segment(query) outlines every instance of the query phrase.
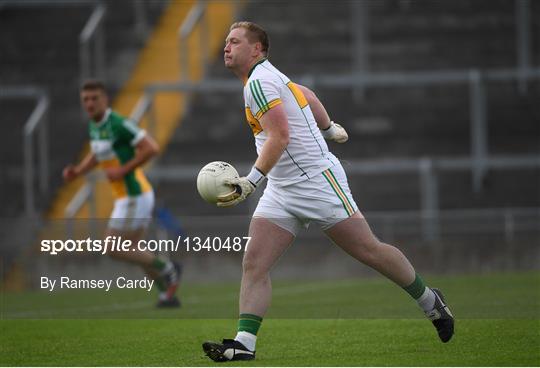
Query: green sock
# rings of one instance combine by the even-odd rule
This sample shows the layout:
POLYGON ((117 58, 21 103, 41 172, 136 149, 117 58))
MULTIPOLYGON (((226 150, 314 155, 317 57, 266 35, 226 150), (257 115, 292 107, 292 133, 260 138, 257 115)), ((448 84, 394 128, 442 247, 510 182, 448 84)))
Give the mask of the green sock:
POLYGON ((157 256, 153 259, 152 263, 152 267, 159 271, 163 271, 163 270, 166 266, 167 263, 158 257, 157 256))
POLYGON ((261 324, 263 319, 261 317, 251 314, 240 314, 238 322, 238 326, 237 331, 245 331, 250 333, 256 336, 261 324))
POLYGON ((417 300, 422 296, 424 292, 426 287, 420 275, 416 274, 415 281, 414 279, 413 283, 407 286, 403 287, 403 288, 410 296, 416 300, 417 300))

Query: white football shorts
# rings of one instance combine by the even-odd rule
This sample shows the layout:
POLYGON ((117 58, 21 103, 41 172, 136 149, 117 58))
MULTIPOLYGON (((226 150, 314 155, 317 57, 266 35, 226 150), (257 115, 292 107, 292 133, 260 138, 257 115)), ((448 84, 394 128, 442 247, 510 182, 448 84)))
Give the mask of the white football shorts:
POLYGON ((154 191, 149 191, 137 196, 131 196, 125 197, 115 200, 114 206, 108 226, 113 229, 118 230, 123 230, 127 231, 136 230, 147 227, 152 219, 152 213, 154 206, 154 191))
POLYGON ((311 222, 318 224, 323 230, 327 230, 339 222, 348 218, 359 210, 351 194, 344 169, 341 164, 337 164, 312 178, 295 184, 284 186, 274 186, 270 180, 253 214, 254 218, 260 217, 265 218, 296 236, 301 229, 307 229, 311 222))

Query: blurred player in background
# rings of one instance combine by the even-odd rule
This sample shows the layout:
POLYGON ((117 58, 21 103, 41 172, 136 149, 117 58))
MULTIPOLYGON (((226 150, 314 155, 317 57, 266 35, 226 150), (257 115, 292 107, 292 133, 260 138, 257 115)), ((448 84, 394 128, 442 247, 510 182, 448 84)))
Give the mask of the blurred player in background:
MULTIPOLYGON (((104 84, 95 80, 88 80, 82 86, 80 92, 81 103, 89 118, 90 151, 78 165, 67 165, 63 171, 64 180, 70 181, 88 172, 98 165, 102 168, 110 183, 115 199, 114 206, 105 236, 118 236, 132 241, 132 248, 144 236, 145 230, 151 220, 154 203, 154 192, 142 170, 142 165, 158 153, 158 145, 146 132, 138 127, 131 121, 111 110, 108 105, 108 98, 104 84)), ((176 295, 180 274, 180 266, 170 261, 163 260, 152 253, 134 248, 126 252, 108 252, 114 258, 136 264, 142 267, 148 276, 155 280, 159 293, 158 307, 179 307, 180 303, 176 295)))
POLYGON ((342 127, 331 121, 324 107, 313 93, 305 87, 294 84, 268 61, 269 40, 266 32, 259 26, 250 22, 238 22, 231 26, 224 50, 224 65, 243 81, 246 116, 255 136, 258 157, 250 173, 245 177, 229 180, 228 184, 236 186, 236 192, 220 197, 217 205, 225 207, 235 205, 246 199, 268 176, 268 184, 253 215, 249 231, 250 241, 244 254, 239 306, 240 312, 236 337, 219 343, 205 342, 202 349, 213 361, 250 360, 255 358, 256 335, 271 301, 270 269, 292 243, 297 233, 311 222, 317 223, 331 240, 354 258, 376 270, 400 286, 415 299, 436 328, 441 341, 448 342, 454 333, 454 320, 439 290, 427 287, 402 252, 393 246, 381 242, 375 237, 352 197, 345 173, 338 159, 329 151, 324 138, 341 143, 347 140, 347 133, 342 127))

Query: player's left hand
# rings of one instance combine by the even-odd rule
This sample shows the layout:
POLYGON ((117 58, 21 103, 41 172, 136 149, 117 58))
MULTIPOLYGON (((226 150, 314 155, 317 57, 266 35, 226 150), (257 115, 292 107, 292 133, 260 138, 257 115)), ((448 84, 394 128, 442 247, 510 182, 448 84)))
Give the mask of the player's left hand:
POLYGON ((122 167, 110 167, 105 169, 105 173, 107 177, 110 181, 117 181, 122 179, 126 174, 126 173, 122 167))
POLYGON ((224 184, 233 186, 236 190, 234 192, 220 196, 218 198, 217 207, 228 207, 236 205, 241 202, 245 200, 249 195, 255 191, 256 187, 253 183, 246 178, 248 177, 241 177, 239 178, 234 178, 225 180, 224 184))
POLYGON ((338 143, 343 143, 347 141, 348 139, 348 135, 345 129, 339 124, 332 121, 331 120, 329 128, 325 129, 326 130, 321 130, 321 132, 324 138, 328 140, 334 141, 338 143))

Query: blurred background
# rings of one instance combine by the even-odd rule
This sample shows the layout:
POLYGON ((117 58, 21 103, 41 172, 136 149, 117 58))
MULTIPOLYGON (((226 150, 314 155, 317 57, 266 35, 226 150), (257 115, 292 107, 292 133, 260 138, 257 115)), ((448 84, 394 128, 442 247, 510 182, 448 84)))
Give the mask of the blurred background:
MULTIPOLYGON (((122 271, 138 274, 135 268, 116 264, 95 255, 39 257, 39 238, 100 237, 100 220, 109 218, 113 199, 104 178, 98 172, 68 185, 62 183, 61 170, 68 163, 78 161, 88 149, 86 120, 79 105, 78 87, 84 78, 98 77, 107 83, 113 109, 132 118, 151 133, 161 145, 161 155, 146 168, 156 193, 156 215, 149 237, 246 235, 250 215, 262 190, 239 207, 223 210, 203 202, 196 190, 197 171, 209 161, 222 160, 232 164, 244 175, 256 157, 253 136, 245 121, 241 83, 223 67, 222 52, 229 25, 236 20, 251 20, 265 27, 270 37, 270 61, 293 80, 314 89, 334 120, 346 128, 351 139, 344 145, 329 143, 330 149, 342 160, 354 198, 379 238, 399 246, 424 273, 475 273, 539 269, 540 262, 540 2, 527 0, 429 0, 287 1, 117 0, 113 1, 59 0, 4 0, 0 2, 0 101, 2 142, 0 156, 0 248, 2 285, 7 291, 33 288, 40 273, 63 274, 68 270, 91 274, 122 271)), ((372 274, 333 246, 316 228, 301 235, 274 271, 276 278, 342 278, 372 274)), ((241 254, 211 252, 195 254, 178 251, 167 255, 184 263, 186 281, 238 280, 241 270, 241 254)))

